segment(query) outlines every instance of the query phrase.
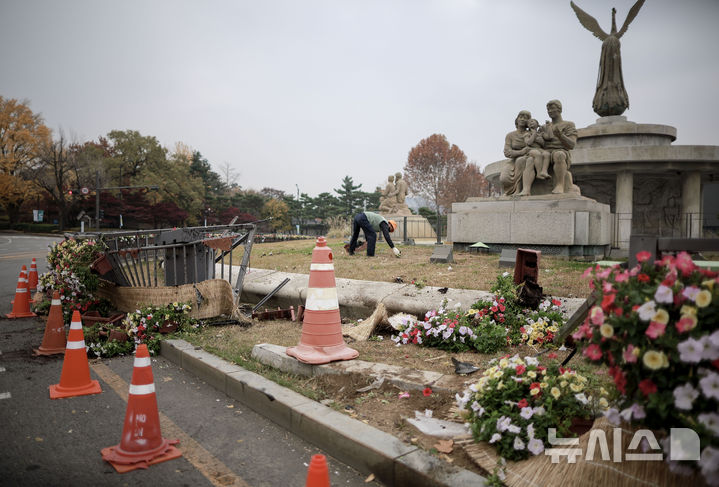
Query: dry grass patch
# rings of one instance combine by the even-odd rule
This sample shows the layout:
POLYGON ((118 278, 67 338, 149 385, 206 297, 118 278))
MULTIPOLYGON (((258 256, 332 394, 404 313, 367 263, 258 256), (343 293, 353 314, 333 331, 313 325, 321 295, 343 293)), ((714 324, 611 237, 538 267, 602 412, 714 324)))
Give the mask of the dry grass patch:
MULTIPOLYGON (((408 283, 413 281, 418 284, 463 289, 489 290, 499 273, 510 269, 498 267, 499 255, 462 252, 454 252, 455 264, 431 264, 429 260, 433 250, 433 246, 399 246, 403 256, 397 260, 385 243, 378 243, 375 257, 370 258, 363 254, 347 255, 343 248, 344 240, 332 238, 327 242, 333 250, 335 277, 385 282, 394 282, 399 278, 408 283)), ((315 244, 314 240, 293 241, 257 244, 253 245, 250 263, 251 267, 286 272, 309 274, 312 250, 315 244)), ((548 295, 568 297, 587 297, 589 293, 587 282, 581 279, 581 274, 590 264, 552 257, 543 257, 540 262, 540 284, 548 295)), ((233 259, 239 258, 239 253, 233 259)))

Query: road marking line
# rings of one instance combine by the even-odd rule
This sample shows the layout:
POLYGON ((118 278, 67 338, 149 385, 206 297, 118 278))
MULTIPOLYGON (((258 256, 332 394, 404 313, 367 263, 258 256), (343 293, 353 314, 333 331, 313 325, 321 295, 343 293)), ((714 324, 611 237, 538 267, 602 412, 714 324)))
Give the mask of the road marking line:
MULTIPOLYGON (((163 413, 159 411, 161 430, 166 438, 178 438, 180 442, 180 449, 187 460, 216 487, 251 487, 246 482, 185 432, 163 413)), ((113 372, 109 367, 101 363, 95 363, 90 366, 100 378, 105 382, 126 402, 128 401, 129 384, 113 372)))
POLYGON ((16 260, 25 259, 31 257, 36 257, 40 256, 40 258, 44 258, 48 253, 36 252, 24 252, 26 253, 13 254, 5 256, 0 257, 0 260, 16 260))
POLYGON ((5 399, 10 399, 11 397, 11 393, 9 392, 4 392, 0 393, 0 400, 5 399))

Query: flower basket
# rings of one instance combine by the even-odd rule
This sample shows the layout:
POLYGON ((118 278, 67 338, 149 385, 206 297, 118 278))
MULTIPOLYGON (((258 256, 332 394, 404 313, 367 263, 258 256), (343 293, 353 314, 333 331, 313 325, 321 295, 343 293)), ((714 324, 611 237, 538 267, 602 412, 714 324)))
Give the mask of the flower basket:
POLYGON ((158 331, 163 334, 167 334, 176 331, 178 327, 178 323, 173 321, 167 320, 165 320, 160 326, 158 331))
POLYGON ((112 270, 112 264, 104 253, 90 264, 90 268, 95 271, 100 275, 104 275, 108 273, 112 270))
POLYGON ((594 419, 592 418, 573 417, 571 420, 571 424, 569 428, 570 431, 578 436, 580 436, 589 431, 590 431, 594 424, 594 419))

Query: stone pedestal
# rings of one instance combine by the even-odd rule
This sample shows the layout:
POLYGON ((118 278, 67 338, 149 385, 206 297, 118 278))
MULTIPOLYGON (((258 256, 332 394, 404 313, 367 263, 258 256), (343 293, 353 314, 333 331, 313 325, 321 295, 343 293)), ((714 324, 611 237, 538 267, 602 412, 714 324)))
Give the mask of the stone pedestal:
POLYGON ((564 194, 520 197, 472 198, 463 203, 453 203, 451 212, 448 216, 448 238, 456 248, 462 249, 480 240, 496 251, 506 248, 524 247, 541 251, 546 255, 595 258, 607 255, 611 241, 611 217, 609 205, 599 203, 594 200, 580 196, 564 194))

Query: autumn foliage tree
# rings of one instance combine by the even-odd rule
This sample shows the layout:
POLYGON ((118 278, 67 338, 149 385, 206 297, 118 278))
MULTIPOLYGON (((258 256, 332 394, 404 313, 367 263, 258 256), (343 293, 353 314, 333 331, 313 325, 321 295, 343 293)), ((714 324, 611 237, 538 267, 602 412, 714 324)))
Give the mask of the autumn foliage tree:
POLYGON ((0 204, 8 215, 11 224, 18 221, 21 207, 25 201, 36 195, 36 187, 32 181, 29 172, 36 160, 41 148, 49 143, 51 135, 50 129, 44 125, 42 117, 38 114, 34 114, 30 109, 27 102, 20 102, 15 99, 8 99, 0 96, 0 204))
POLYGON ((437 213, 441 214, 443 209, 447 210, 453 202, 466 200, 468 196, 479 196, 488 193, 488 183, 475 164, 467 162, 467 157, 457 145, 451 144, 443 134, 433 134, 419 142, 415 147, 410 150, 406 164, 404 168, 405 178, 411 191, 415 194, 423 196, 433 202, 437 213))

